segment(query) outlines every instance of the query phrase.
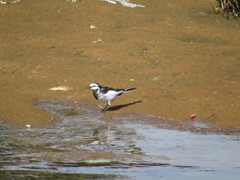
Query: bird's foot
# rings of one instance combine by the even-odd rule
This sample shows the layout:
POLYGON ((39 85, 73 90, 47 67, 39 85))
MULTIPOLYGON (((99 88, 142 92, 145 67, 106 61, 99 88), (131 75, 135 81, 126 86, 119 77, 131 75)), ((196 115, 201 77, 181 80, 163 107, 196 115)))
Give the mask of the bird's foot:
POLYGON ((103 109, 102 108, 101 112, 106 112, 110 106, 108 105, 103 109))
POLYGON ((103 109, 99 111, 102 113, 104 113, 107 112, 103 109))

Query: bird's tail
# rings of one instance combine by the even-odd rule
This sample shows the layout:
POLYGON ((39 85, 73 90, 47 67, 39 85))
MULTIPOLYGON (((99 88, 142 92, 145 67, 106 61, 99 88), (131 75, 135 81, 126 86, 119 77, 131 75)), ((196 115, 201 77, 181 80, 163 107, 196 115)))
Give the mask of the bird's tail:
POLYGON ((124 93, 132 91, 136 89, 137 88, 127 88, 129 89, 124 89, 124 93))

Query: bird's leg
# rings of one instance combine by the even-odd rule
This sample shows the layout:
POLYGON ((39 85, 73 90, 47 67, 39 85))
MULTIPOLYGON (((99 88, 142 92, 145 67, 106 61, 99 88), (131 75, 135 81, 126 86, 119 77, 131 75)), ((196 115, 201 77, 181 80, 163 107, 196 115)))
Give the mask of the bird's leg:
POLYGON ((107 110, 110 106, 108 103, 105 108, 102 110, 100 111, 102 112, 106 112, 107 110))
POLYGON ((107 110, 111 105, 111 101, 109 101, 106 106, 102 111, 102 112, 106 112, 107 110))

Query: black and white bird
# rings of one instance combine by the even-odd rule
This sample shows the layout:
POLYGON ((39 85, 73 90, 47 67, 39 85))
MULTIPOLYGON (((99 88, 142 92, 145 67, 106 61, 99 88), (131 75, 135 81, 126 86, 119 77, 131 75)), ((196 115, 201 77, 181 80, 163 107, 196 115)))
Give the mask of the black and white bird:
POLYGON ((93 90, 93 96, 98 100, 102 101, 107 102, 107 106, 102 110, 103 112, 107 111, 107 110, 111 105, 111 104, 116 98, 124 93, 126 93, 134 90, 137 88, 120 89, 116 89, 108 87, 104 87, 97 83, 91 83, 89 86, 89 88, 93 90))

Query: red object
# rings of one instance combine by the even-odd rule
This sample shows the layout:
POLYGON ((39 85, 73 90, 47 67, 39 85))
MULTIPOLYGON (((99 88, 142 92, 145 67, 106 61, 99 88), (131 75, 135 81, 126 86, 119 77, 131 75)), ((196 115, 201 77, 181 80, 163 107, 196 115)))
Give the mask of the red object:
POLYGON ((194 119, 196 116, 196 114, 191 114, 188 116, 192 119, 194 119))

